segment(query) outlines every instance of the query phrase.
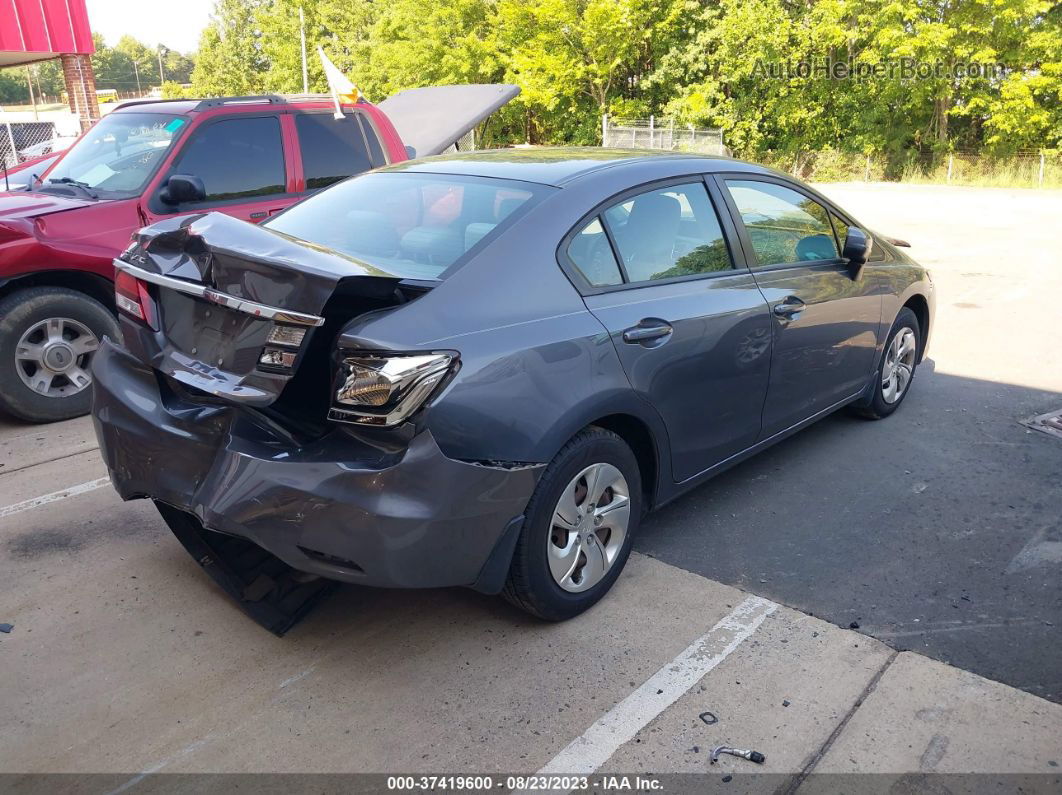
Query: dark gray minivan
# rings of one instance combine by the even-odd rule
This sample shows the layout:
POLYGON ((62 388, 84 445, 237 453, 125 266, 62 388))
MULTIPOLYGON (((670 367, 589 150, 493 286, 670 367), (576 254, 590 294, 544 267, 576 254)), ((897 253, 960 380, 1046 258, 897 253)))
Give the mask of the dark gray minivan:
POLYGON ((765 168, 729 159, 595 149, 525 149, 444 156, 386 167, 325 189, 257 227, 216 213, 167 220, 144 229, 116 262, 122 341, 106 343, 95 358, 94 416, 104 458, 122 498, 153 498, 171 529, 208 572, 260 622, 281 633, 335 581, 394 587, 466 586, 505 596, 536 616, 557 621, 579 614, 604 595, 624 568, 641 515, 842 406, 876 419, 889 415, 902 403, 929 342, 935 298, 928 272, 805 184, 765 168))

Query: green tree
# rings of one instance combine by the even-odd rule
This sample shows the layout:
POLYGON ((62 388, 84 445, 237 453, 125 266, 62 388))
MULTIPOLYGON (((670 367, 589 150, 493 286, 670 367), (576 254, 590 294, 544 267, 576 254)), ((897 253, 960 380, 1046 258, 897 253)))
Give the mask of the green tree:
POLYGON ((256 0, 217 0, 210 23, 202 33, 191 79, 193 92, 200 96, 231 96, 260 93, 263 89, 267 64, 260 49, 260 35, 255 17, 259 4, 256 0))
POLYGON ((685 4, 667 0, 545 0, 534 4, 518 0, 500 0, 498 6, 498 54, 506 65, 506 78, 522 87, 520 102, 528 110, 526 137, 530 140, 564 140, 576 143, 598 143, 600 117, 615 102, 626 109, 653 112, 657 107, 644 82, 655 62, 671 44, 685 4))

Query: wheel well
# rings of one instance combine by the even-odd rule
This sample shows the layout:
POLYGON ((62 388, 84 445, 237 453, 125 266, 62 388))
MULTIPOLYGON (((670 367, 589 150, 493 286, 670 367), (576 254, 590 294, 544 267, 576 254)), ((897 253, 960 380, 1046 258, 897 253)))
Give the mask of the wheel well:
POLYGON ((114 289, 111 281, 99 275, 82 271, 62 270, 47 270, 16 277, 0 284, 0 298, 20 289, 35 287, 58 287, 71 289, 84 293, 101 303, 110 310, 114 312, 114 289))
POLYGON ((612 414, 593 421, 592 425, 604 428, 620 436, 630 447, 638 461, 646 507, 651 508, 655 500, 658 466, 657 449, 651 432, 647 425, 634 416, 626 414, 612 414))
POLYGON ((924 297, 918 294, 914 295, 905 303, 904 308, 910 308, 914 313, 918 321, 920 334, 919 333, 920 341, 919 362, 921 362, 923 356, 926 348, 925 342, 928 338, 929 322, 929 314, 928 303, 924 297))

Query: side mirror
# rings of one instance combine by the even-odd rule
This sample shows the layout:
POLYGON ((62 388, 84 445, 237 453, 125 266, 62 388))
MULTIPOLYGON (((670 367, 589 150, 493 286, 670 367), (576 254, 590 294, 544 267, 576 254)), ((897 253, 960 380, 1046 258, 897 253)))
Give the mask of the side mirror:
POLYGON ((203 201, 206 197, 205 187, 201 178, 191 175, 175 174, 170 176, 165 185, 160 192, 159 197, 165 204, 176 205, 188 202, 203 201))
POLYGON ((854 279, 858 277, 863 266, 869 259, 873 245, 873 240, 864 231, 857 227, 851 226, 847 230, 847 235, 842 256, 847 262, 850 276, 854 279))

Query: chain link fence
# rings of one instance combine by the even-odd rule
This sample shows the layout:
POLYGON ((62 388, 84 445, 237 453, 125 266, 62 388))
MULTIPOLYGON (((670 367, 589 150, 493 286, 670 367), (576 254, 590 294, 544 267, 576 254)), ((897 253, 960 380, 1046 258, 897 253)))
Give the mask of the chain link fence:
POLYGON ((475 150, 475 129, 473 128, 446 149, 444 153, 464 152, 475 150))
POLYGON ((613 148, 644 149, 657 149, 673 151, 684 151, 715 155, 728 155, 720 129, 698 129, 691 126, 676 125, 674 119, 614 119, 607 116, 602 117, 602 146, 613 148))
POLYGON ((57 137, 55 124, 49 121, 22 122, 0 121, 0 163, 5 167, 10 168, 28 159, 50 153, 54 142, 57 137))

